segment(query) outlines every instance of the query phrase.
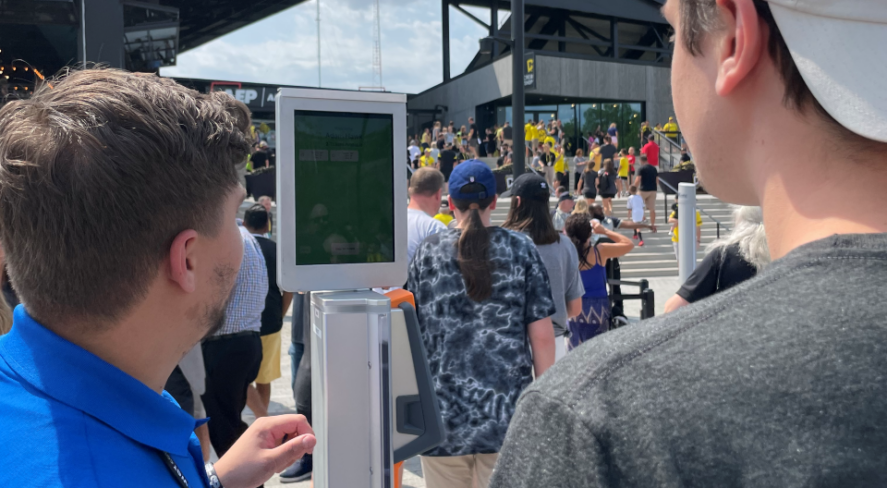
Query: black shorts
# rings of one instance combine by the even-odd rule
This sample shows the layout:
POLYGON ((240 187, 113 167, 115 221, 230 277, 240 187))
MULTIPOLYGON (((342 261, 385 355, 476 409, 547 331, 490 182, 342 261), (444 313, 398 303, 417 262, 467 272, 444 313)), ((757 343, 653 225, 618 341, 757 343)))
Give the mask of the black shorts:
POLYGON ((591 200, 591 201, 595 200, 597 195, 596 192, 592 191, 591 192, 583 190, 583 197, 587 200, 591 200))
POLYGON ((622 179, 624 181, 628 181, 629 179, 629 177, 625 176, 627 177, 621 177, 620 175, 620 179, 622 179))
POLYGON ((617 195, 614 193, 600 193, 601 197, 605 199, 611 199, 615 197, 617 195))

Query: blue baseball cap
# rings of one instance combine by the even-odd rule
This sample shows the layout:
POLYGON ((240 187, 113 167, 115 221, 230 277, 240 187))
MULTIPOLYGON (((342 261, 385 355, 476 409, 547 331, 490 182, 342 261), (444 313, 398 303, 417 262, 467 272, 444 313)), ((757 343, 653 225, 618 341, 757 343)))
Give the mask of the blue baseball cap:
POLYGON ((453 199, 462 200, 482 200, 496 195, 496 181, 494 176, 488 165, 481 161, 472 159, 458 164, 453 170, 449 179, 449 194, 453 199), (483 190, 479 191, 475 188, 469 188, 468 192, 463 191, 466 185, 477 184, 482 186, 483 190))

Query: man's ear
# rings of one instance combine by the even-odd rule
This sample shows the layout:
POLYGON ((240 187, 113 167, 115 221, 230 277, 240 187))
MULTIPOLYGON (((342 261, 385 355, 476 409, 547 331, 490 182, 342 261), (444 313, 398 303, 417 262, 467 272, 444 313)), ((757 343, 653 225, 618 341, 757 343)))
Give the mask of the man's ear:
POLYGON ((765 43, 765 37, 770 34, 763 28, 756 9, 752 0, 716 0, 722 24, 720 32, 720 38, 715 48, 718 64, 718 72, 715 89, 718 96, 727 96, 748 77, 760 61, 765 43))
POLYGON ((191 228, 178 234, 174 239, 169 250, 169 262, 167 272, 169 279, 175 283, 186 293, 193 293, 196 288, 196 278, 195 269, 197 262, 195 251, 195 246, 197 238, 197 232, 191 228))

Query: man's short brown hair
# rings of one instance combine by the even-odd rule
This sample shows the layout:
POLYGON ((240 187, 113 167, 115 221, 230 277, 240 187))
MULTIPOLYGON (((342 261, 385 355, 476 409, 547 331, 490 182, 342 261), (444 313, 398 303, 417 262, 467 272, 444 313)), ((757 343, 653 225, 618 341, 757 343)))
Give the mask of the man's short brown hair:
POLYGON ((0 109, 0 235, 13 285, 31 315, 40 320, 88 320, 98 325, 114 323, 145 296, 176 235, 189 228, 212 238, 221 229, 224 203, 239 181, 235 165, 244 161, 249 151, 248 131, 250 119, 246 105, 221 92, 202 94, 155 75, 136 74, 114 69, 91 69, 71 72, 50 84, 45 84, 28 100, 12 102, 0 109))
MULTIPOLYGON (((858 137, 845 128, 830 115, 815 98, 803 78, 779 29, 768 3, 763 0, 753 0, 758 16, 766 24, 769 34, 767 50, 785 84, 783 102, 785 106, 802 112, 812 107, 816 113, 836 128, 843 129, 844 135, 853 139, 858 137)), ((705 34, 716 31, 721 27, 717 9, 716 0, 680 0, 680 19, 682 39, 688 51, 693 55, 699 55, 705 34)))
POLYGON ((432 196, 442 189, 444 182, 444 176, 440 171, 434 168, 427 167, 423 167, 414 172, 410 179, 409 190, 410 195, 432 196))

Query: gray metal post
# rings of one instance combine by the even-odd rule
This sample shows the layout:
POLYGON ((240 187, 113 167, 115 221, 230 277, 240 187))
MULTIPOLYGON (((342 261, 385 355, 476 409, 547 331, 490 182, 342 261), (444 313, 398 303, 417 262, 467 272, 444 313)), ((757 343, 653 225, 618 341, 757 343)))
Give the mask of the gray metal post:
POLYGON ((441 0, 442 14, 442 47, 443 81, 446 82, 450 81, 451 77, 450 62, 450 44, 449 39, 450 35, 449 14, 449 0, 441 0))
POLYGON ((696 264, 696 186, 691 183, 680 183, 678 189, 678 230, 680 238, 678 248, 679 274, 680 282, 684 284, 695 269, 696 264))
MULTIPOLYGON (((494 38, 498 37, 499 33, 498 6, 498 0, 490 0, 491 5, 490 8, 491 12, 490 23, 490 36, 494 38)), ((492 48, 491 59, 495 60, 495 59, 499 54, 499 43, 494 40, 492 48)))
POLYGON ((513 82, 512 107, 513 142, 513 173, 516 178, 525 172, 526 164, 525 155, 526 149, 524 127, 524 6, 524 0, 512 0, 511 7, 512 58, 513 82))

